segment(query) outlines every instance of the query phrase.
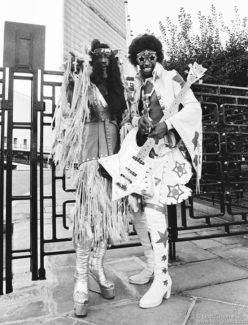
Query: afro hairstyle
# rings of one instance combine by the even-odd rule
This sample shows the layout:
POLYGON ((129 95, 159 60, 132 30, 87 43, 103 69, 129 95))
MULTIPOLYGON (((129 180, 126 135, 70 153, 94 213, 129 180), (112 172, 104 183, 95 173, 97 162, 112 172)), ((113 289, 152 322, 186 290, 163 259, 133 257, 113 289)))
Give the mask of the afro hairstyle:
POLYGON ((147 34, 143 34, 138 36, 132 41, 132 42, 129 47, 129 54, 128 58, 132 65, 137 66, 138 64, 136 57, 137 54, 145 50, 153 50, 157 55, 157 61, 162 64, 164 56, 163 53, 163 48, 162 44, 159 39, 154 36, 155 35, 147 34))

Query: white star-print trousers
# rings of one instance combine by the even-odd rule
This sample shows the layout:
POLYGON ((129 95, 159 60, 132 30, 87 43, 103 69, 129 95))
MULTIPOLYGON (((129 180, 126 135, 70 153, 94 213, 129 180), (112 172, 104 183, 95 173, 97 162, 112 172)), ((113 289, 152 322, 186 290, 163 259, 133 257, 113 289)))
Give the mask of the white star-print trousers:
POLYGON ((147 223, 146 219, 145 212, 142 212, 140 208, 138 212, 134 212, 130 215, 132 222, 135 227, 135 229, 144 250, 144 254, 147 260, 147 264, 146 269, 152 273, 154 268, 154 261, 153 252, 150 239, 148 233, 147 223))
POLYGON ((168 283, 169 274, 168 273, 168 235, 166 217, 163 213, 154 209, 146 207, 145 210, 146 217, 148 230, 150 233, 153 248, 154 260, 155 264, 154 275, 155 280, 160 282, 161 284, 166 286, 168 283))

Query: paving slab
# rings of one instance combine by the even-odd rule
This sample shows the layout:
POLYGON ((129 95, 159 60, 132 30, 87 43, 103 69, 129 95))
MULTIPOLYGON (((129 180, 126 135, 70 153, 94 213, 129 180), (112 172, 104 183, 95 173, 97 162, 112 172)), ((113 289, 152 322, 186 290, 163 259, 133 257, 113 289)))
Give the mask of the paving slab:
POLYGON ((36 299, 36 300, 40 299, 44 296, 44 292, 40 292, 42 291, 38 288, 34 288, 36 287, 32 288, 24 289, 20 290, 16 290, 13 292, 6 295, 1 296, 0 303, 0 307, 4 308, 6 306, 12 304, 21 304, 19 303, 25 300, 29 300, 36 299))
MULTIPOLYGON (((148 309, 141 309, 138 305, 138 300, 124 305, 116 306, 110 306, 110 308, 89 308, 86 320, 89 324, 104 325, 149 325, 157 325, 161 324, 172 325, 182 325, 186 314, 191 302, 189 298, 177 296, 171 296, 170 300, 163 300, 162 304, 156 308, 148 309)), ((74 318, 76 318, 73 314, 69 314, 74 318)))
POLYGON ((193 309, 187 322, 187 325, 210 324, 228 324, 232 325, 239 324, 248 324, 248 308, 245 306, 239 306, 231 304, 208 300, 201 299, 197 299, 193 309))
POLYGON ((176 244, 176 251, 177 259, 178 257, 181 261, 188 262, 193 262, 197 261, 213 259, 217 258, 218 257, 214 254, 198 247, 195 243, 191 242, 180 242, 176 244))
POLYGON ((235 244, 240 243, 246 244, 248 241, 247 235, 234 235, 236 236, 232 236, 218 237, 214 239, 214 240, 225 245, 231 245, 235 244))
POLYGON ((1 306, 0 307, 1 322, 14 321, 25 320, 29 318, 43 316, 49 314, 49 308, 47 304, 45 302, 43 297, 39 297, 42 299, 38 300, 31 300, 25 299, 11 303, 5 304, 1 306))
MULTIPOLYGON (((104 264, 108 264, 114 262, 119 261, 120 264, 122 260, 125 265, 128 258, 133 258, 139 264, 135 263, 133 265, 138 267, 134 269, 142 268, 142 269, 146 262, 146 259, 144 255, 144 251, 141 245, 138 246, 118 248, 114 249, 112 248, 107 250, 105 255, 104 264)), ((48 257, 51 267, 64 266, 75 266, 75 261, 76 259, 75 254, 67 254, 50 256, 48 257)), ((49 244, 49 249, 74 249, 72 242, 64 242, 66 243, 49 244)))
POLYGON ((215 206, 209 204, 209 205, 204 201, 199 200, 199 201, 196 199, 194 199, 193 204, 194 212, 197 216, 197 214, 212 215, 221 214, 220 211, 221 211, 220 207, 221 206, 216 204, 215 206))
MULTIPOLYGON (((107 250, 105 257, 105 261, 109 261, 114 260, 131 257, 144 257, 144 250, 142 246, 140 244, 139 246, 129 247, 117 248, 119 249, 112 248, 107 250)), ((138 241, 138 237, 137 236, 133 236, 133 240, 137 242, 138 241)), ((132 240, 129 241, 132 242, 132 240)))
MULTIPOLYGON (((72 235, 71 226, 72 228, 72 223, 70 219, 68 218, 66 218, 66 226, 70 228, 69 229, 65 229, 62 223, 62 218, 58 218, 56 224, 56 236, 58 239, 63 238, 70 238, 72 235)), ((47 239, 51 238, 52 234, 52 218, 48 219, 47 219, 44 225, 44 230, 45 238, 47 239)))
POLYGON ((111 265, 111 267, 117 274, 122 273, 126 273, 131 272, 144 267, 144 262, 139 259, 140 258, 134 257, 130 257, 132 258, 126 258, 118 260, 109 261, 108 265, 111 265))
POLYGON ((219 300, 225 302, 244 305, 248 305, 248 279, 243 279, 245 280, 240 280, 209 286, 193 290, 186 291, 182 294, 198 297, 206 298, 215 300, 219 300))
POLYGON ((204 250, 215 247, 219 247, 224 245, 222 243, 218 242, 214 239, 203 239, 199 240, 192 241, 190 242, 194 244, 198 247, 204 250))
MULTIPOLYGON (((196 232, 197 236, 217 236, 221 235, 225 234, 224 228, 216 227, 212 227, 214 228, 204 228, 197 231, 196 232)), ((219 238, 217 237, 213 239, 214 240, 217 238, 219 238)), ((208 239, 212 239, 214 238, 211 238, 208 239)))
MULTIPOLYGON (((192 241, 200 241, 205 239, 194 239, 197 237, 201 236, 201 237, 217 236, 221 235, 225 233, 223 229, 219 229, 218 227, 213 227, 211 228, 192 229, 179 231, 179 236, 177 236, 181 239, 184 239, 192 241)), ((210 239, 214 239, 212 238, 206 238, 206 240, 210 239)))
MULTIPOLYGON (((73 296, 74 280, 74 276, 75 268, 69 267, 64 267, 62 268, 54 269, 53 272, 57 280, 57 285, 51 289, 53 299, 56 305, 56 312, 60 314, 63 313, 67 313, 73 310, 73 296)), ((105 299, 99 294, 90 291, 89 296, 90 306, 108 305, 116 302, 122 300, 138 298, 133 291, 129 289, 121 280, 110 268, 110 267, 105 265, 105 269, 106 277, 111 280, 115 283, 115 296, 114 300, 109 300, 105 299)))
POLYGON ((17 322, 19 323, 13 322, 6 322, 0 324, 9 324, 28 325, 39 325, 37 324, 46 325, 79 325, 83 323, 79 322, 78 322, 71 318, 65 316, 63 317, 42 317, 31 319, 30 320, 26 319, 25 321, 17 322))
POLYGON ((243 267, 248 269, 248 247, 244 246, 239 243, 235 245, 221 246, 223 247, 212 248, 211 251, 218 256, 220 256, 225 259, 226 259, 235 264, 243 267))
POLYGON ((184 265, 172 266, 168 269, 172 278, 173 284, 172 288, 173 292, 180 292, 205 286, 220 283, 232 281, 241 279, 248 278, 248 271, 240 268, 229 263, 224 260, 214 259, 210 260, 185 264, 184 265))
MULTIPOLYGON (((195 226, 205 225, 206 223, 205 224, 205 219, 195 219, 188 217, 187 218, 187 225, 188 227, 195 226)), ((178 215, 178 222, 177 220, 178 226, 179 226, 183 225, 182 224, 180 215, 179 217, 178 215)))

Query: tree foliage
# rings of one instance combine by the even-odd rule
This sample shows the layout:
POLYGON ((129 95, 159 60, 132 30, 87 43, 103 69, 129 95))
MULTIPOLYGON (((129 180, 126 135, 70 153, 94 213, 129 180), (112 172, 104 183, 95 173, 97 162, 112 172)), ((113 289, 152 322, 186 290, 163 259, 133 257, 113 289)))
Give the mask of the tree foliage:
POLYGON ((178 17, 179 26, 172 23, 168 16, 164 25, 160 20, 159 25, 162 36, 162 41, 165 46, 165 54, 167 58, 164 62, 165 68, 169 70, 175 69, 183 76, 188 68, 188 64, 195 62, 201 64, 208 69, 203 80, 207 83, 246 87, 248 86, 248 31, 247 18, 240 19, 238 8, 234 7, 234 18, 231 22, 231 27, 227 27, 224 23, 221 12, 217 14, 215 6, 211 5, 211 15, 205 16, 200 12, 198 13, 199 29, 199 34, 193 33, 193 24, 191 15, 186 13, 184 8, 180 8, 180 13, 178 17))

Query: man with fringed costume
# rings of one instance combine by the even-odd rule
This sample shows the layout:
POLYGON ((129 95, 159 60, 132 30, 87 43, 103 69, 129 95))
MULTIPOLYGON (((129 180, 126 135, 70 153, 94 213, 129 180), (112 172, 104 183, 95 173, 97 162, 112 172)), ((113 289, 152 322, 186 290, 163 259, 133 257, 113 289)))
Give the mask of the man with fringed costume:
POLYGON ((188 198, 191 194, 191 189, 186 186, 192 176, 192 165, 195 170, 198 190, 201 176, 202 146, 202 114, 201 107, 190 88, 186 91, 180 100, 183 106, 181 111, 177 105, 175 111, 171 115, 171 106, 180 95, 185 83, 181 76, 174 70, 168 72, 162 67, 163 55, 162 44, 154 35, 144 34, 134 38, 129 48, 129 60, 136 67, 140 67, 135 79, 135 90, 130 112, 129 126, 133 127, 126 137, 121 148, 125 145, 130 148, 135 140, 140 149, 148 137, 155 139, 155 145, 149 155, 154 161, 153 179, 154 191, 152 195, 143 196, 143 205, 144 213, 137 212, 133 214, 133 222, 147 258, 147 265, 142 272, 129 277, 130 283, 141 284, 149 282, 154 274, 154 280, 149 290, 141 299, 139 304, 141 308, 152 308, 161 304, 164 298, 168 299, 171 293, 172 281, 168 271, 168 233, 166 216, 167 212, 167 205, 180 203, 188 198), (185 150, 180 150, 183 146, 185 150))
POLYGON ((126 205, 124 200, 112 201, 111 194, 111 179, 98 162, 98 158, 116 154, 120 147, 120 133, 119 129, 123 113, 127 109, 126 100, 127 99, 121 65, 114 53, 108 45, 102 43, 98 40, 93 40, 91 50, 81 54, 71 52, 70 57, 64 66, 64 77, 61 89, 61 97, 55 113, 55 121, 53 149, 53 160, 63 169, 69 166, 76 184, 76 202, 74 210, 73 241, 76 252, 76 264, 74 294, 74 311, 77 316, 86 316, 89 302, 89 289, 99 293, 106 299, 114 298, 115 293, 114 283, 106 279, 103 266, 104 257, 109 241, 128 240, 128 223, 126 205), (74 164, 79 165, 79 173, 74 172, 74 164))

